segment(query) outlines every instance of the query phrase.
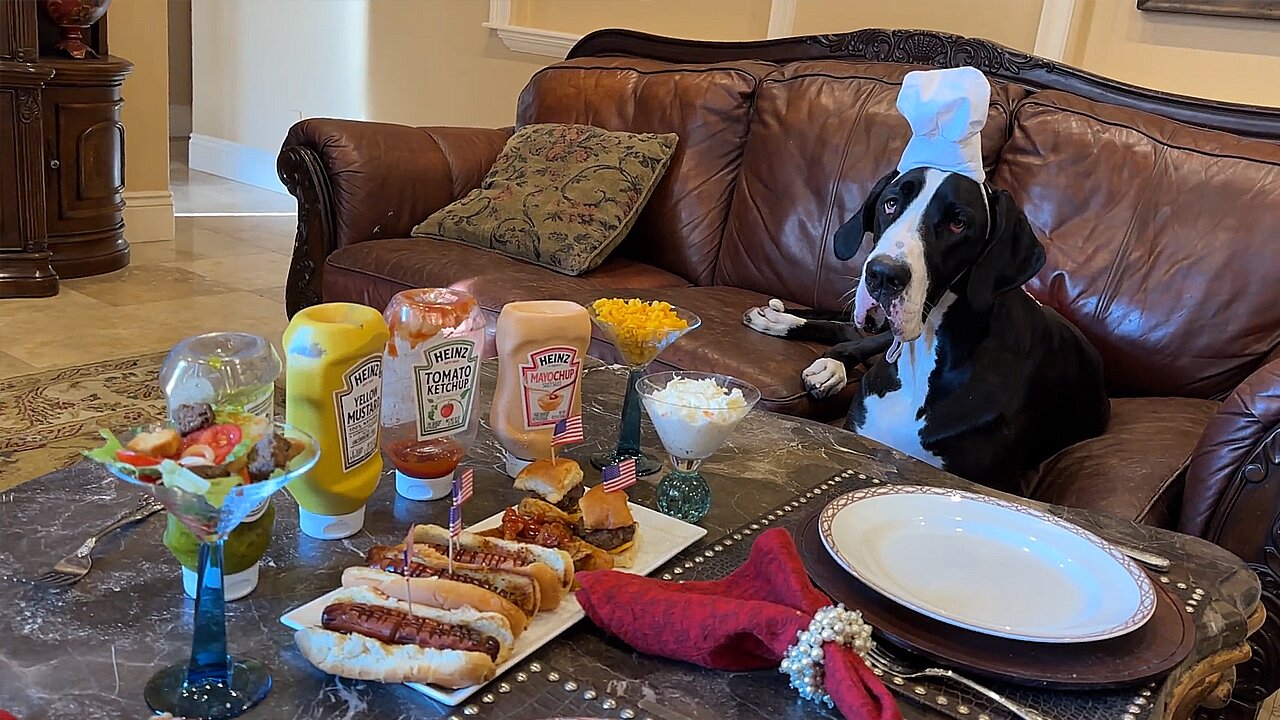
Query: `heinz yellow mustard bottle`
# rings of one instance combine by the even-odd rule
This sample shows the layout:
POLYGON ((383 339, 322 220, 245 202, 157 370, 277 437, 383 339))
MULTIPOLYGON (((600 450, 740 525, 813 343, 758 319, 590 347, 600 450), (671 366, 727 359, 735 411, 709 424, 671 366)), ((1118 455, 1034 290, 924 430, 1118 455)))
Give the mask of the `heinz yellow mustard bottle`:
POLYGON ((390 334, 381 313, 367 306, 348 303, 326 303, 307 308, 295 314, 285 333, 283 343, 286 356, 286 422, 313 435, 321 449, 319 461, 309 472, 286 486, 300 507, 300 528, 305 535, 321 539, 341 539, 357 533, 363 526, 366 502, 376 489, 383 467, 379 442, 382 384, 382 356, 390 334))

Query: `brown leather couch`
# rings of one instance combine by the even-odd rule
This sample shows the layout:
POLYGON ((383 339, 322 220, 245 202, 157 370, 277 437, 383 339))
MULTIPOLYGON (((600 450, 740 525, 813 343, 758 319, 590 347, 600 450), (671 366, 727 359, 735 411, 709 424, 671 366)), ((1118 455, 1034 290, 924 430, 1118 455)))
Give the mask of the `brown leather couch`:
MULTIPOLYGON (((679 133, 678 154, 630 236, 613 258, 591 274, 572 278, 467 246, 407 237, 415 223, 478 185, 512 130, 417 127, 312 118, 292 127, 280 155, 280 174, 300 203, 299 233, 288 285, 289 312, 322 300, 356 301, 378 307, 403 288, 446 285, 470 290, 491 315, 513 299, 623 295, 666 299, 701 315, 705 325, 663 353, 660 365, 732 373, 760 387, 766 409, 824 421, 840 418, 849 397, 818 403, 805 394, 799 374, 824 348, 765 337, 740 325, 742 311, 776 297, 800 306, 841 309, 862 261, 837 263, 831 248, 833 230, 856 210, 874 181, 894 166, 909 133, 894 104, 904 74, 922 66, 976 65, 994 85, 983 147, 989 181, 1016 197, 1047 248, 1048 264, 1026 289, 1078 325, 1103 354, 1114 415, 1107 433, 1049 460, 1025 492, 1042 501, 1095 509, 1209 538, 1253 562, 1264 580, 1268 612, 1280 617, 1280 142, 1280 111, 1182 98, 1132 87, 979 40, 919 31, 867 31, 753 43, 697 43, 608 30, 584 38, 565 61, 538 71, 521 95, 516 123, 586 123, 619 130, 679 133)), ((1280 685, 1280 618, 1254 643, 1263 658, 1244 668, 1238 701, 1248 704, 1280 685)), ((614 351, 599 340, 592 353, 611 360, 614 351)))

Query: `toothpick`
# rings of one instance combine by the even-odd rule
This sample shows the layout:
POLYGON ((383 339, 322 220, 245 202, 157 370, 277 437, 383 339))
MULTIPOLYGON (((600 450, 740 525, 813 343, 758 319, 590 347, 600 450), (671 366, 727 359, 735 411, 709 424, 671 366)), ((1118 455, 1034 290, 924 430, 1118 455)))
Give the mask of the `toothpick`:
POLYGON ((405 599, 409 606, 410 613, 412 613, 413 605, 412 597, 411 570, 413 551, 414 526, 411 523, 405 541, 404 568, 406 587, 406 594, 405 599))

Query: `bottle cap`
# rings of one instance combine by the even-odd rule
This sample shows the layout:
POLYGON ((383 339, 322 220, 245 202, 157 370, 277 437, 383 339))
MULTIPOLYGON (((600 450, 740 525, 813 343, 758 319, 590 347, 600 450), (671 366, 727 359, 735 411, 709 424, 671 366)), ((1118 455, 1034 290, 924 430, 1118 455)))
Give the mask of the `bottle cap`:
POLYGON ((534 461, 530 460, 525 460, 512 455, 508 452, 504 451, 505 459, 505 467, 507 475, 514 478, 529 465, 534 461))
MULTIPOLYGON (((260 564, 255 562, 252 566, 243 571, 225 575, 223 579, 224 585, 225 601, 237 600, 246 596, 252 592, 258 584, 260 564)), ((183 566, 182 571, 183 586, 186 595, 194 599, 196 595, 198 580, 198 573, 183 566)))
POLYGON ((299 508, 299 523, 301 531, 306 535, 313 538, 324 540, 333 540, 346 538, 355 534, 363 528, 366 507, 362 505, 356 512, 340 515, 326 515, 315 513, 299 508))
POLYGON ((403 474, 398 469, 395 473, 397 493, 410 500, 435 500, 447 497, 451 494, 454 472, 439 478, 426 479, 416 478, 403 474))

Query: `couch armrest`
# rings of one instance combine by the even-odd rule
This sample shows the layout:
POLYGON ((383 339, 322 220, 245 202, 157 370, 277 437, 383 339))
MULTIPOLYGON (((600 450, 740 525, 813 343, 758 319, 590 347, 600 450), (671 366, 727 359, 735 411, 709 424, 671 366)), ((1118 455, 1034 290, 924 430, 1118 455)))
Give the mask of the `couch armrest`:
POLYGON ((1268 533, 1280 503, 1280 354, 1279 348, 1226 398, 1216 414, 1210 421, 1193 453, 1188 468, 1179 531, 1213 540, 1248 560, 1251 551, 1262 551, 1258 542, 1268 533), (1257 537, 1245 542, 1240 533, 1253 528, 1257 537))
POLYGON ((278 158, 278 171, 284 185, 298 199, 298 229, 286 292, 286 305, 290 316, 303 308, 322 301, 320 283, 325 260, 332 251, 347 245, 375 238, 404 237, 428 215, 477 188, 511 134, 511 129, 487 129, 432 127, 418 128, 393 124, 331 119, 308 119, 291 127, 278 158))
POLYGON ((1223 717, 1251 717, 1263 701, 1280 687, 1280 348, 1270 354, 1270 358, 1227 397, 1200 439, 1188 467, 1179 530, 1203 537, 1238 555, 1259 577, 1265 619, 1260 629, 1248 638, 1253 657, 1237 667, 1237 679, 1231 706, 1223 717))

